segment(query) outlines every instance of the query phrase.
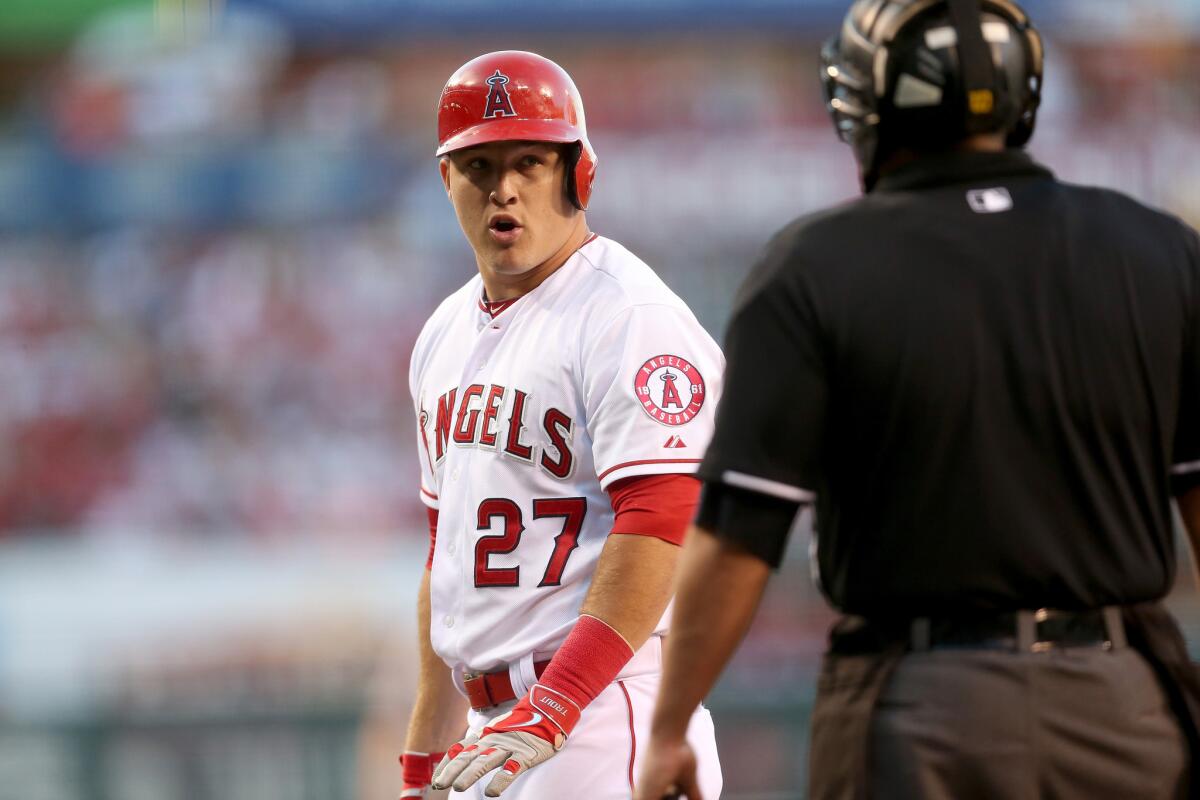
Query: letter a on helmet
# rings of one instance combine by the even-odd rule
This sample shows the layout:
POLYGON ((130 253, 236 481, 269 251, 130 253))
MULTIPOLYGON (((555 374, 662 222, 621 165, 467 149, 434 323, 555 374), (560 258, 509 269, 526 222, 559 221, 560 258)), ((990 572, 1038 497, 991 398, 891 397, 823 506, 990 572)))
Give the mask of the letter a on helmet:
POLYGON ((571 77, 556 63, 536 54, 522 51, 500 51, 479 56, 460 67, 450 78, 442 92, 438 110, 438 156, 477 145, 500 141, 530 141, 575 144, 567 172, 567 190, 569 198, 579 209, 585 209, 590 198, 597 157, 588 140, 582 99, 571 77))
POLYGON ((505 86, 511 80, 497 69, 493 75, 487 79, 487 83, 491 88, 487 96, 483 117, 487 119, 500 116, 505 117, 516 117, 516 113, 513 109, 511 99, 505 86))

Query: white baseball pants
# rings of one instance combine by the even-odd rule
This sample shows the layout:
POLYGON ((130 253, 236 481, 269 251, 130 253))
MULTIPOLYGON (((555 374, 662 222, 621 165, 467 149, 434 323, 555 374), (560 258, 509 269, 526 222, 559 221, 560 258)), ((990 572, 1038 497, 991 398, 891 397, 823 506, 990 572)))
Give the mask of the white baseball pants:
MULTIPOLYGON (((501 796, 502 800, 630 800, 640 765, 640 755, 649 738, 651 719, 661 680, 657 662, 658 652, 653 652, 653 671, 625 676, 627 672, 639 672, 638 666, 650 666, 644 647, 622 674, 588 705, 563 749, 552 758, 518 777, 501 796)), ((719 800, 723 782, 712 719, 708 710, 701 705, 692 717, 687 737, 697 757, 699 784, 705 800, 719 800)), ((477 735, 489 720, 509 711, 514 703, 510 702, 481 713, 472 710, 468 716, 469 729, 477 735)), ((465 792, 449 792, 451 800, 484 800, 484 789, 492 777, 490 772, 465 792)), ((650 648, 658 651, 656 636, 650 648)))

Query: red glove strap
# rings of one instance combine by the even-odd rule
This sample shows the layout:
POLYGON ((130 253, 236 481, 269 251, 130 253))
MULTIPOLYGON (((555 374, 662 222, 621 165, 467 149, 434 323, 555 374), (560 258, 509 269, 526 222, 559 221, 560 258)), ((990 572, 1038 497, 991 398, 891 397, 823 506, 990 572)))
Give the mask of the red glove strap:
POLYGON ((587 615, 581 615, 573 629, 555 655, 538 682, 570 699, 581 709, 585 707, 610 684, 633 655, 633 650, 613 628, 597 618, 587 615))
POLYGON ((442 759, 444 753, 419 753, 410 751, 399 756, 402 769, 402 780, 405 788, 424 788, 430 784, 434 768, 442 759))
MULTIPOLYGON (((581 707, 563 694, 541 684, 535 684, 527 695, 520 700, 509 713, 500 717, 482 730, 482 735, 518 731, 538 736, 559 750, 581 717, 581 707)), ((511 761, 506 763, 504 768, 515 774, 519 767, 510 768, 511 761)), ((469 750, 479 745, 470 745, 469 750)))

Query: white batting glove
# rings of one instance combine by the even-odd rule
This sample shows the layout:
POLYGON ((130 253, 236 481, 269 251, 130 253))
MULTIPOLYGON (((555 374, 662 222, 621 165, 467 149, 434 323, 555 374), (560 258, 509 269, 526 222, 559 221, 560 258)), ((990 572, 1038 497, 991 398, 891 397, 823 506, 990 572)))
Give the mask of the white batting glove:
POLYGON ((433 775, 432 786, 436 789, 452 788, 462 793, 489 772, 503 766, 484 790, 487 797, 497 797, 523 772, 551 758, 565 743, 567 737, 579 719, 581 710, 574 702, 560 693, 538 683, 510 711, 494 720, 484 728, 480 737, 469 736, 449 749, 433 775))

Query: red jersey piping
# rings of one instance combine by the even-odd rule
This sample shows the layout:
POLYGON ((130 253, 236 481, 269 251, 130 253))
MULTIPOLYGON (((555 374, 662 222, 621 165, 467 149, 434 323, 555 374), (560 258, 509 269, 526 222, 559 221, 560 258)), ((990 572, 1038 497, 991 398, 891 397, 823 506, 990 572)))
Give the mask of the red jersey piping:
POLYGON ((629 467, 653 464, 697 464, 701 463, 702 459, 695 458, 693 459, 653 459, 639 460, 621 463, 613 466, 606 470, 598 476, 598 480, 602 480, 608 475, 615 471, 629 467))

